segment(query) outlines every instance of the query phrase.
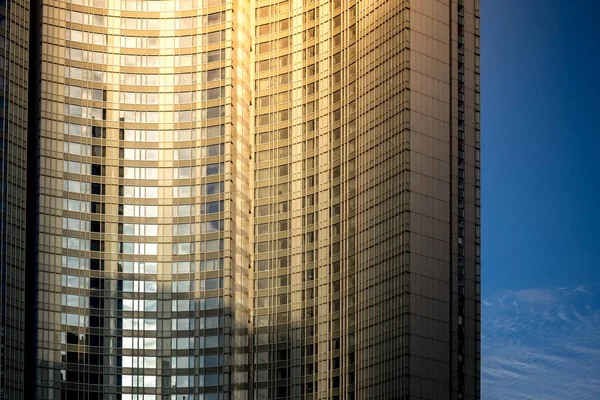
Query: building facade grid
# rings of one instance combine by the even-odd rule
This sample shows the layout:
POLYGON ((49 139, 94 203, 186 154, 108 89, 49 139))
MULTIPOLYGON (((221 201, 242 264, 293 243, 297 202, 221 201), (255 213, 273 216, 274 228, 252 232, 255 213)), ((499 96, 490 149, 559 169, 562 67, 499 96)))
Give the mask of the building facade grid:
POLYGON ((480 399, 480 75, 479 0, 41 0, 35 3, 18 0, 0 2, 0 68, 1 286, 0 398, 143 400, 308 399, 480 399))

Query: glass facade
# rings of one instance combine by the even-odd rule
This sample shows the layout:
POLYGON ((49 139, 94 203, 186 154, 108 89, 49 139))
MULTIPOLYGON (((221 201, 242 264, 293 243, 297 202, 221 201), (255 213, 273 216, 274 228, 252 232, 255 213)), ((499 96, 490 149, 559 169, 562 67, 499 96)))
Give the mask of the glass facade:
POLYGON ((199 400, 246 398, 248 369, 248 265, 250 261, 247 231, 249 224, 249 116, 250 92, 243 84, 249 80, 249 65, 233 64, 249 55, 247 13, 244 2, 205 1, 79 0, 64 2, 44 0, 42 12, 39 242, 37 324, 37 397, 50 399, 199 400))
POLYGON ((0 269, 0 399, 17 399, 23 396, 24 377, 25 287, 25 232, 27 137, 27 102, 29 30, 29 3, 25 1, 0 1, 0 269))
POLYGON ((452 67, 454 72, 452 84, 452 123, 456 125, 452 138, 452 183, 456 186, 452 192, 453 220, 452 242, 458 245, 452 249, 452 299, 453 309, 457 312, 452 314, 452 351, 456 358, 452 395, 459 399, 480 398, 480 371, 481 349, 480 331, 481 315, 481 265, 480 156, 480 60, 479 1, 472 2, 463 0, 458 0, 451 10, 452 28, 452 67))
POLYGON ((338 398, 353 395, 355 348, 355 280, 356 150, 357 8, 354 1, 284 1, 280 2, 257 2, 255 17, 255 153, 254 276, 253 311, 254 395, 256 399, 293 398, 338 398))
POLYGON ((316 1, 256 1, 255 26, 254 236, 253 301, 254 398, 344 398, 479 398, 479 116, 478 45, 479 7, 477 1, 316 1))
MULTIPOLYGON (((28 241, 31 300, 31 375, 36 377, 25 398, 80 400, 375 399, 379 398, 478 399, 480 345, 479 0, 370 0, 44 0, 31 10, 32 39, 29 100, 28 241)), ((22 296, 24 283, 14 279, 23 258, 23 197, 3 196, 3 211, 12 203, 22 213, 2 213, 2 305, 22 296), (5 281, 17 286, 5 290, 5 281)), ((2 152, 3 184, 10 181, 10 165, 25 165, 26 104, 15 100, 1 110, 3 151, 10 142, 15 150, 2 152)), ((19 370, 23 353, 23 299, 9 307, 19 311, 2 318, 4 344, 11 333, 14 352, 2 352, 4 392, 21 386, 19 370)), ((13 74, 2 89, 27 99, 27 81, 13 74)), ((27 38, 27 30, 0 29, 0 33, 27 38)), ((9 190, 25 190, 24 176, 13 180, 9 190)), ((21 68, 28 62, 11 55, 21 68)))

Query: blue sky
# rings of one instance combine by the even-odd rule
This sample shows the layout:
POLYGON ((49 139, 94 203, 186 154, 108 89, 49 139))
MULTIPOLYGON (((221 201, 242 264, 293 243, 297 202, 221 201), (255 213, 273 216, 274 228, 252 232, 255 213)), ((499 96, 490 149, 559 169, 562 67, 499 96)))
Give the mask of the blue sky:
POLYGON ((595 23, 600 9, 600 3, 589 0, 481 0, 482 90, 482 294, 484 301, 482 308, 482 386, 484 399, 566 399, 599 399, 600 395, 600 178, 600 128, 596 119, 600 113, 600 24, 595 23))

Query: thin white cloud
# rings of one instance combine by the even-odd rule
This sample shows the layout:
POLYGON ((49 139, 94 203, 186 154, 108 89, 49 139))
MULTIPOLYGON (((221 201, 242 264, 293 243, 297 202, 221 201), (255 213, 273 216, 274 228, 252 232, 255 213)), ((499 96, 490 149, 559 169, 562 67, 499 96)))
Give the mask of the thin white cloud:
POLYGON ((515 291, 507 291, 495 296, 488 296, 484 302, 486 306, 482 323, 482 396, 483 400, 512 399, 560 400, 566 399, 593 400, 600 399, 600 326, 600 299, 593 295, 598 290, 592 285, 581 286, 571 288, 537 288, 515 291))
POLYGON ((579 286, 575 288, 574 291, 584 293, 590 295, 592 295, 595 294, 587 290, 585 290, 583 286, 579 286))
MULTIPOLYGON (((586 318, 578 312, 576 308, 572 308, 572 312, 575 317, 580 321, 585 323, 587 320, 587 318, 586 318)), ((588 305, 586 303, 586 309, 588 305)))
POLYGON ((520 301, 534 303, 539 303, 544 304, 553 303, 557 301, 558 297, 558 293, 556 291, 549 289, 526 289, 522 290, 516 291, 513 294, 516 299, 520 301))
POLYGON ((562 310, 557 313, 557 314, 560 319, 564 321, 568 321, 568 319, 565 314, 563 310, 562 310))
POLYGON ((600 348, 596 349, 597 348, 588 348, 579 346, 569 345, 565 345, 565 348, 573 352, 585 355, 595 355, 600 356, 600 348))

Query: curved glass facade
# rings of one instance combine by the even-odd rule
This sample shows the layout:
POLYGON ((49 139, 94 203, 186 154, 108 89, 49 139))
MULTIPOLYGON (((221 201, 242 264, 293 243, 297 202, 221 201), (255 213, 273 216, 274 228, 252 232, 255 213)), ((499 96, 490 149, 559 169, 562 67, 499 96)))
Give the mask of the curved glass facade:
MULTIPOLYGON (((30 199, 33 209, 28 215, 33 276, 35 333, 35 384, 26 398, 105 400, 350 399, 387 398, 479 399, 479 10, 478 1, 338 0, 45 0, 31 14, 35 43, 30 53, 35 81, 30 90, 30 199)), ((13 114, 12 124, 26 124, 26 117, 13 114)))
POLYGON ((253 392, 256 399, 289 398, 332 399, 377 398, 479 398, 479 175, 478 64, 479 6, 477 1, 432 2, 428 1, 291 0, 255 2, 255 109, 253 323, 253 392))
POLYGON ((355 322, 353 316, 355 301, 354 289, 356 186, 356 10, 354 1, 284 1, 280 2, 256 2, 255 169, 254 340, 254 368, 255 398, 339 398, 340 394, 353 393, 355 322))
POLYGON ((248 176, 250 148, 248 119, 250 92, 243 84, 249 80, 248 67, 232 64, 249 53, 246 5, 218 0, 190 1, 95 0, 51 1, 44 1, 42 20, 42 53, 40 155, 40 209, 39 232, 37 391, 38 398, 149 400, 159 399, 186 400, 245 398, 247 374, 248 267, 249 261, 247 230, 249 214, 248 176))

